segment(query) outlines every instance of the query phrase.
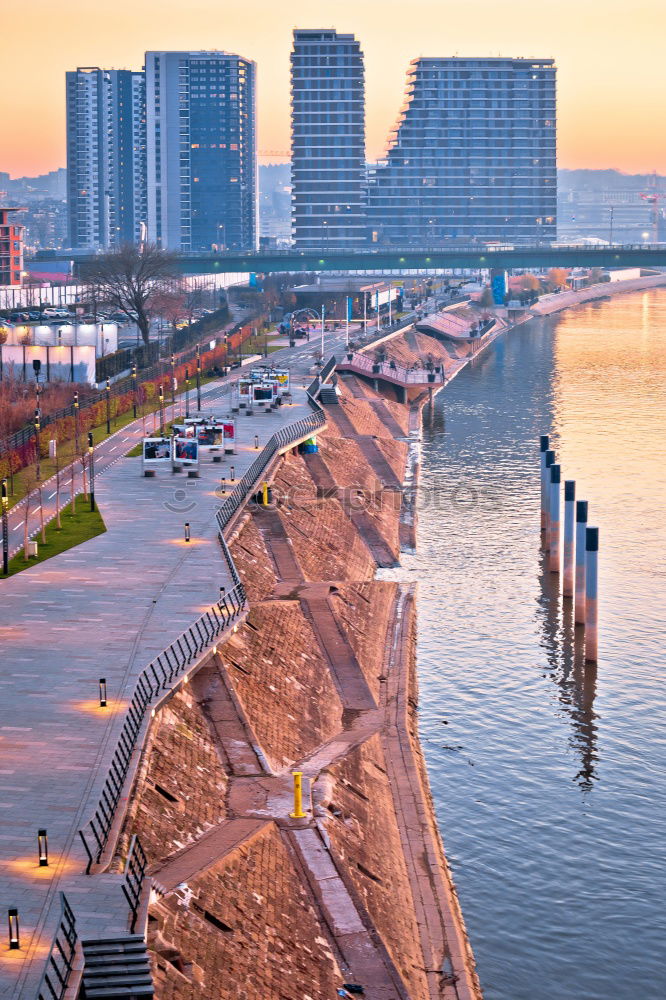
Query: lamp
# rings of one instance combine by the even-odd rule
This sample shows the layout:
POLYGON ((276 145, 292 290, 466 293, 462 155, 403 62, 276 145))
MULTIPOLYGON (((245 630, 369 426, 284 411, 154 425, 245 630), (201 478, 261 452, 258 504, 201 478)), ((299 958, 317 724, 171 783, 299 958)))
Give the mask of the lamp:
POLYGON ((231 482, 235 482, 235 470, 233 464, 230 468, 230 478, 231 482))
POLYGON ((220 586, 219 591, 219 603, 220 603, 224 600, 226 592, 226 588, 224 586, 220 586))
POLYGON ((258 450, 259 446, 258 434, 257 436, 256 434, 254 438, 255 444, 255 450, 258 450))
POLYGON ((9 940, 9 946, 10 950, 16 950, 20 948, 19 922, 18 911, 16 908, 10 908, 8 912, 9 940))
POLYGON ((191 536, 190 531, 190 524, 189 522, 185 522, 184 528, 184 532, 185 542, 189 543, 190 541, 191 536))
POLYGON ((100 707, 107 707, 107 686, 105 678, 100 678, 99 683, 99 699, 100 707))
POLYGON ((48 867, 48 846, 47 833, 46 829, 38 829, 38 849, 39 867, 48 867))

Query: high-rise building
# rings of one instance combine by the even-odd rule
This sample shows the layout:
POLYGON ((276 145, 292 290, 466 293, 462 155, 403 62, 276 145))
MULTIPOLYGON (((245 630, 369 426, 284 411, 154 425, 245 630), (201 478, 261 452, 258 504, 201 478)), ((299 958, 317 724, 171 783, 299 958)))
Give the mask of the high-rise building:
POLYGON ((105 70, 94 67, 85 67, 66 74, 67 102, 67 155, 69 230, 71 247, 79 249, 103 249, 138 241, 142 224, 146 219, 145 157, 145 96, 144 73, 127 70, 105 70))
POLYGON ((332 30, 295 30, 291 58, 292 104, 292 234, 297 247, 321 250, 362 246, 367 240, 365 181, 364 79, 363 55, 358 41, 351 34, 338 34, 332 30))
POLYGON ((14 285, 18 286, 22 285, 23 269, 23 243, 24 225, 10 220, 10 213, 26 211, 23 207, 0 207, 0 286, 14 285))
POLYGON ((413 61, 408 72, 405 103, 390 137, 386 157, 369 173, 369 217, 370 241, 400 246, 436 244, 451 240, 507 241, 512 243, 554 240, 556 235, 556 118, 555 67, 552 59, 470 58, 420 58, 413 61))
POLYGON ((229 53, 216 51, 184 52, 153 51, 146 53, 148 238, 162 247, 176 251, 209 251, 213 249, 254 250, 257 243, 256 69, 254 62, 229 53))

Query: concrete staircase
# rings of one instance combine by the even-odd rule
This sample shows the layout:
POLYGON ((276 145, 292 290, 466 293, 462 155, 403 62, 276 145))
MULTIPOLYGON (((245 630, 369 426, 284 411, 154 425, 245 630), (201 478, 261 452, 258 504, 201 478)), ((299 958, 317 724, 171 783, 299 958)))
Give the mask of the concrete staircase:
POLYGON ((154 990, 144 938, 140 935, 130 935, 122 937, 105 939, 93 939, 81 941, 84 959, 83 979, 80 997, 84 1000, 153 1000, 154 990))

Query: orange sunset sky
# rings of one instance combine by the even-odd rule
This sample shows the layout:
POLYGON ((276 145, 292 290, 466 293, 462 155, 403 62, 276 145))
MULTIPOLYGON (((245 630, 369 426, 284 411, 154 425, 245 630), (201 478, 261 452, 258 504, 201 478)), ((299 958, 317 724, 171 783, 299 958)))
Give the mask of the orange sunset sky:
POLYGON ((15 176, 40 173, 65 165, 65 71, 76 67, 141 68, 146 49, 225 49, 257 61, 260 163, 284 159, 289 149, 289 54, 293 27, 330 27, 357 35, 365 52, 368 159, 378 157, 401 104, 407 63, 416 56, 485 55, 555 57, 558 67, 559 166, 566 167, 615 167, 629 172, 666 171, 666 71, 666 0, 352 0, 107 0, 28 0, 4 5, 2 20, 3 95, 0 104, 0 168, 15 176))

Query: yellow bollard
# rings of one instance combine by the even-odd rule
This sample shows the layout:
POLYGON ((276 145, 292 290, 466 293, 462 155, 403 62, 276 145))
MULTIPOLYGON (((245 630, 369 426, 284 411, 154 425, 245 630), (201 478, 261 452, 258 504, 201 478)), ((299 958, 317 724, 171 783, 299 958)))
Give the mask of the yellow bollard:
POLYGON ((267 507, 269 503, 268 498, 268 484, 265 480, 262 485, 262 502, 263 506, 267 507))
POLYGON ((294 811, 290 813, 290 817, 296 819, 306 818, 307 814, 302 809, 302 772, 293 772, 294 784, 294 811))

